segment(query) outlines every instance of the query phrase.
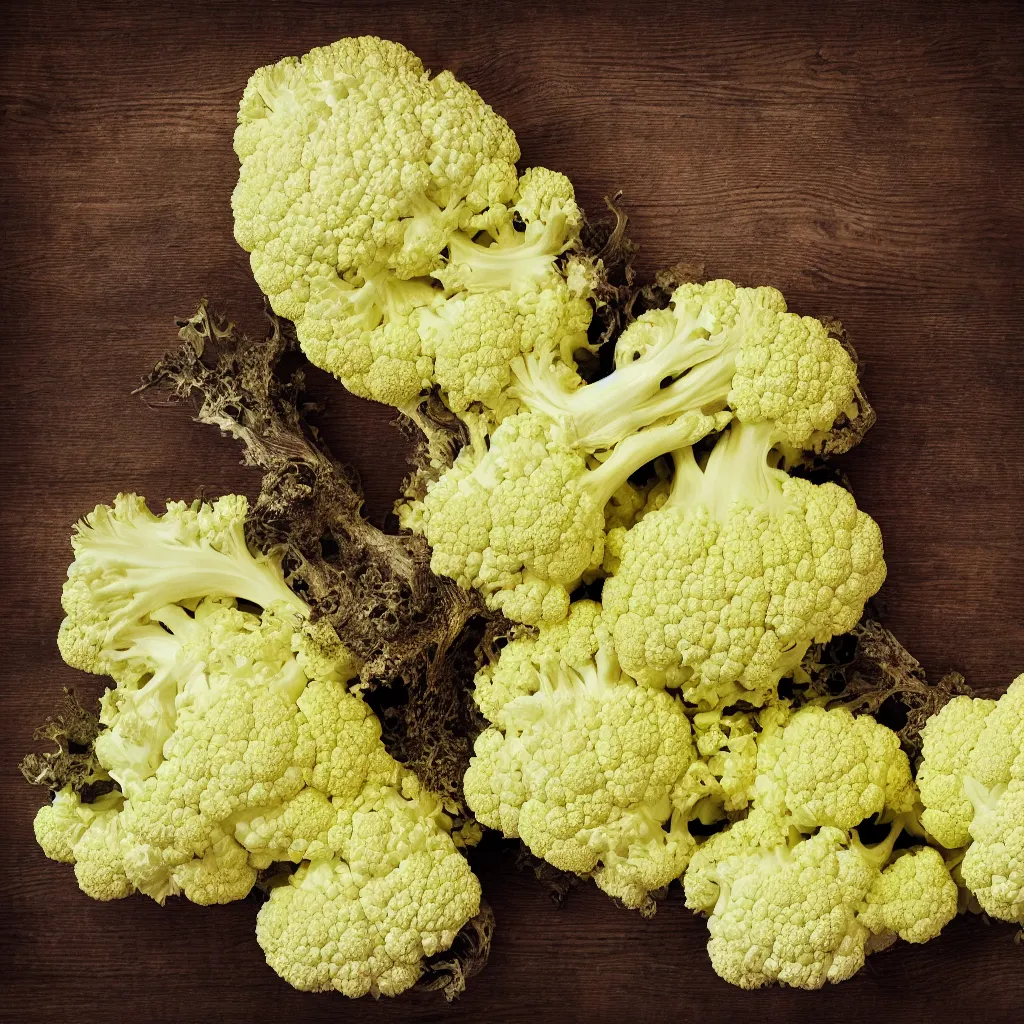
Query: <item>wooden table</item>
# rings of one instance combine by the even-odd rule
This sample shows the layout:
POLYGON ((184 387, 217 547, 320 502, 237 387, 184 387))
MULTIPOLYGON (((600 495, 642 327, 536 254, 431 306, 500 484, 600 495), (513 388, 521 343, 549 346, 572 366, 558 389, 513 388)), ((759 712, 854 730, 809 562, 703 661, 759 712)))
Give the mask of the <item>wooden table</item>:
MULTIPOLYGON (((610 191, 623 188, 645 273, 682 257, 704 261, 709 274, 780 286, 797 311, 841 316, 866 364, 865 382, 880 414, 877 429, 845 462, 862 506, 880 522, 886 539, 888 623, 933 674, 957 666, 979 690, 995 695, 1024 667, 1024 351, 1022 347, 1024 22, 1015 4, 719 2, 630 4, 592 0, 589 4, 25 3, 8 7, 3 33, 2 423, 3 669, 0 773, 6 856, 0 890, 0 1019, 13 1022, 333 1020, 372 1021, 852 1021, 1019 1020, 1024 1016, 1024 958, 1011 929, 960 918, 933 944, 879 954, 854 981, 819 993, 734 991, 715 977, 704 954, 705 924, 687 913, 676 890, 650 923, 615 907, 591 886, 558 911, 494 842, 473 857, 499 921, 491 965, 452 1009, 433 993, 357 1003, 293 992, 266 967, 253 934, 256 900, 210 909, 132 899, 101 906, 78 892, 70 868, 43 859, 29 827, 41 794, 21 783, 16 762, 63 685, 98 695, 103 683, 63 666, 55 644, 71 523, 124 488, 158 499, 256 489, 233 444, 177 411, 150 412, 128 392, 174 338, 173 320, 207 294, 244 325, 259 330, 259 295, 232 235, 229 196, 237 172, 231 142, 237 100, 252 68, 348 34, 375 33, 404 41, 433 69, 452 68, 511 121, 527 161, 567 171, 590 210, 610 191)), ((363 475, 371 516, 381 521, 403 473, 403 449, 384 409, 360 403, 320 376, 317 390, 331 402, 327 437, 363 475)))

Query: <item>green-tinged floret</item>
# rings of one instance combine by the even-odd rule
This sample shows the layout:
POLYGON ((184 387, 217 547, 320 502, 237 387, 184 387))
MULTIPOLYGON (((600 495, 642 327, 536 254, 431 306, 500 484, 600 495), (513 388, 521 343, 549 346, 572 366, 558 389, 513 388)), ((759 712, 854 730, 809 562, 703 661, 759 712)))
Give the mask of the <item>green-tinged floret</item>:
POLYGON ((402 523, 423 533, 432 547, 432 570, 455 580, 461 587, 479 589, 489 605, 515 621, 533 624, 558 622, 568 613, 569 594, 587 571, 601 567, 605 533, 605 505, 630 475, 646 463, 672 449, 678 440, 688 445, 722 422, 698 413, 629 436, 599 463, 565 436, 557 424, 543 416, 520 413, 507 417, 491 436, 489 448, 477 443, 463 449, 452 468, 428 489, 425 499, 405 510, 402 523))
POLYGON ((750 813, 705 841, 693 855, 684 878, 687 906, 709 916, 709 953, 716 972, 732 984, 751 989, 774 983, 812 989, 847 979, 862 967, 867 951, 898 937, 914 943, 933 939, 957 912, 957 888, 939 852, 922 846, 893 852, 903 830, 917 831, 914 812, 918 795, 896 734, 866 716, 854 718, 845 710, 806 706, 791 714, 778 704, 759 715, 756 776, 750 813), (891 823, 887 837, 875 845, 865 845, 860 835, 865 821, 891 823))
POLYGON ((577 244, 582 218, 569 180, 557 172, 535 167, 517 178, 518 147, 510 127, 472 90, 446 71, 433 78, 405 47, 369 36, 341 41, 255 71, 240 104, 234 145, 242 167, 233 198, 236 239, 250 253, 254 275, 276 313, 295 321, 300 344, 311 361, 337 376, 353 394, 405 408, 436 382, 456 412, 474 403, 497 405, 510 379, 511 360, 538 347, 561 359, 569 381, 575 385, 573 351, 586 346, 594 275, 574 271, 573 260, 555 262, 577 244))
POLYGON ((132 642, 127 632, 146 623, 147 617, 167 605, 204 597, 234 596, 264 607, 277 603, 293 608, 297 614, 307 614, 306 604, 287 587, 274 557, 252 554, 243 535, 248 502, 244 496, 229 495, 211 503, 169 502, 162 517, 151 512, 142 498, 133 494, 118 494, 112 507, 100 505, 77 525, 72 541, 75 555, 61 599, 66 615, 57 638, 64 661, 73 667, 100 674, 109 673, 116 650, 132 642))
POLYGON ((517 362, 515 394, 524 406, 562 421, 569 433, 596 445, 612 445, 636 430, 669 416, 730 408, 742 423, 773 422, 779 440, 796 447, 806 447, 815 435, 827 431, 852 402, 857 379, 855 362, 819 321, 787 312, 784 298, 774 288, 738 288, 729 281, 719 280, 700 285, 687 283, 675 291, 669 308, 645 313, 625 331, 617 343, 615 372, 595 383, 573 389, 560 376, 551 374, 540 352, 517 362))
POLYGON ((688 907, 709 915, 709 955, 715 971, 727 982, 749 990, 775 983, 811 990, 850 978, 863 966, 869 929, 857 915, 890 855, 899 827, 894 825, 887 840, 875 847, 866 847, 842 830, 827 825, 808 839, 792 829, 782 835, 772 822, 759 820, 768 812, 757 811, 750 818, 711 838, 692 859, 685 882, 688 907))
POLYGON ((871 518, 859 511, 851 494, 833 483, 816 485, 772 467, 769 460, 777 437, 772 426, 738 424, 717 442, 702 471, 690 449, 676 453, 676 472, 669 498, 624 535, 617 569, 603 590, 604 617, 623 667, 642 682, 682 687, 686 700, 712 710, 741 699, 757 706, 772 697, 779 680, 798 665, 810 644, 847 631, 859 620, 865 601, 879 589, 885 577, 880 530, 871 518))
POLYGON ((860 920, 876 935, 893 934, 910 943, 923 943, 935 938, 956 914, 958 898, 956 885, 939 851, 931 847, 921 846, 899 852, 894 860, 873 883, 866 897, 866 907, 861 911, 860 920))
POLYGON ((922 763, 919 773, 923 811, 922 822, 935 839, 947 847, 967 846, 960 868, 963 883, 988 915, 1024 925, 1024 675, 1017 677, 998 701, 956 697, 927 722, 922 732, 922 763))
POLYGON ((427 274, 440 265, 442 252, 459 223, 495 204, 510 201, 516 189, 518 149, 512 130, 475 92, 446 71, 431 79, 417 57, 399 44, 370 37, 349 38, 257 70, 250 79, 240 103, 234 147, 242 165, 232 201, 237 241, 252 254, 253 275, 279 314, 298 321, 303 314, 312 281, 356 270, 390 269, 405 278, 427 274))
POLYGON ((566 619, 553 624, 544 624, 534 633, 522 631, 503 648, 498 658, 482 667, 475 676, 473 697, 482 714, 493 723, 502 708, 517 697, 534 693, 541 687, 541 668, 553 657, 571 668, 581 668, 593 660, 600 644, 598 625, 601 607, 596 601, 582 600, 571 604, 566 619))
MULTIPOLYGON (((611 652, 604 647, 589 662, 571 667, 553 655, 543 660, 537 689, 505 703, 495 714, 494 724, 480 735, 464 782, 467 802, 481 823, 523 840, 533 853, 560 869, 593 876, 599 886, 631 907, 648 908, 652 893, 680 875, 694 847, 684 816, 673 809, 671 794, 694 760, 690 725, 681 703, 667 693, 642 687, 621 672, 611 652)), ((509 657, 506 650, 514 671, 523 661, 518 652, 509 657)))
POLYGON ((988 718, 997 703, 993 700, 958 695, 927 721, 921 732, 923 761, 916 775, 923 803, 922 824, 937 842, 948 849, 957 849, 970 843, 969 827, 973 818, 974 808, 964 788, 963 777, 988 718))
POLYGON ((366 994, 394 996, 414 985, 423 970, 423 959, 449 947, 466 921, 479 911, 481 888, 464 857, 456 850, 449 833, 451 824, 435 799, 408 784, 404 791, 367 789, 361 799, 347 809, 334 831, 338 838, 336 855, 306 861, 285 883, 273 889, 257 918, 257 937, 273 969, 294 987, 306 991, 337 990, 352 998, 366 994))
POLYGON ((95 752, 101 782, 121 787, 88 803, 68 786, 35 817, 36 838, 47 857, 73 864, 82 891, 106 901, 140 892, 162 903, 175 894, 204 905, 242 900, 254 886, 258 871, 279 862, 301 863, 293 885, 275 892, 261 914, 259 936, 273 968, 298 988, 338 988, 350 995, 398 993, 418 978, 424 957, 445 950, 479 906, 479 884, 451 837, 452 822, 432 796, 383 747, 380 721, 349 685, 361 668, 324 617, 311 623, 306 604, 289 590, 277 561, 251 553, 244 538, 245 499, 230 495, 211 505, 170 503, 164 517, 153 516, 140 498, 120 495, 113 509, 99 507, 79 529, 66 589, 62 650, 69 661, 112 674, 117 685, 104 695, 95 752), (355 935, 309 944, 337 927, 347 914, 374 939, 361 945, 355 935), (324 879, 343 875, 357 887, 343 898, 324 879))
POLYGON ((755 789, 757 803, 779 815, 789 815, 798 828, 807 829, 828 824, 847 831, 872 816, 887 822, 912 811, 918 796, 907 755, 900 747, 898 735, 866 714, 855 718, 848 710, 806 706, 795 713, 786 723, 764 729, 757 741, 757 778, 755 789))

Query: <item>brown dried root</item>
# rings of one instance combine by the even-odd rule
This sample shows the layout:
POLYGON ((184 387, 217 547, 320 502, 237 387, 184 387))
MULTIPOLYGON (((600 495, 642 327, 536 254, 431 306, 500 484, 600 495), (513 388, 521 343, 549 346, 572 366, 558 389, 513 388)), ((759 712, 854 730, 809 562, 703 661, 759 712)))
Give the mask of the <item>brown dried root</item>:
POLYGON ((463 926, 449 949, 426 960, 424 972, 417 985, 429 991, 441 990, 448 1002, 457 999, 467 987, 467 982, 484 968, 488 960, 495 927, 494 913, 487 901, 481 900, 479 913, 463 926))
POLYGON ((82 706, 73 690, 65 688, 56 709, 34 733, 33 738, 38 741, 50 741, 57 749, 53 751, 28 753, 20 763, 20 771, 29 784, 45 786, 54 792, 69 786, 87 801, 113 788, 114 784, 107 777, 94 754, 93 743, 101 728, 97 717, 82 706))
POLYGON ((824 698, 827 707, 845 706, 854 714, 869 714, 896 731, 903 747, 913 761, 919 757, 921 746, 920 732, 927 720, 955 696, 972 693, 961 675, 951 672, 934 684, 929 682, 921 665, 903 646, 892 633, 874 619, 864 617, 851 632, 811 648, 804 660, 803 669, 810 680, 808 696, 824 698))
POLYGON ((308 418, 314 408, 303 400, 303 373, 281 374, 279 364, 284 355, 297 349, 293 325, 268 311, 269 331, 264 340, 249 341, 225 320, 213 315, 204 299, 193 317, 179 322, 182 345, 162 358, 138 390, 157 389, 176 401, 194 401, 197 421, 215 425, 242 443, 244 463, 263 471, 262 489, 246 527, 250 542, 260 550, 279 549, 290 585, 311 605, 313 616, 327 618, 344 644, 362 661, 361 681, 379 713, 390 752, 409 766, 429 788, 457 803, 461 801, 461 782, 478 724, 470 693, 480 642, 496 628, 478 596, 429 571, 430 552, 422 537, 384 534, 362 516, 363 497, 355 477, 333 457, 308 418))

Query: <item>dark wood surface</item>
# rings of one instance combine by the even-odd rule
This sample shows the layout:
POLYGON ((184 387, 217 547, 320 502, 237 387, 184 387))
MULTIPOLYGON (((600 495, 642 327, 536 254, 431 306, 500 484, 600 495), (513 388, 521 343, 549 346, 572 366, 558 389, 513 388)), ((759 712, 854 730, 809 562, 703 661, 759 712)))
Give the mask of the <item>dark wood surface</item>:
MULTIPOLYGON (((514 125, 526 160, 567 171, 588 209, 622 187, 646 273, 682 257, 705 261, 709 274, 780 286, 796 311, 841 316, 863 358, 880 422, 863 446, 845 460, 861 505, 882 524, 888 557, 887 622, 933 674, 957 666, 981 692, 996 694, 1024 667, 1024 421, 1024 352, 1021 348, 1024 25, 1016 3, 716 3, 458 4, 434 3, 33 3, 7 6, 2 34, 2 482, 0 801, 6 850, 0 884, 0 1017, 5 1021, 464 1021, 1019 1020, 1024 1016, 1024 953, 1010 929, 961 918, 937 942, 878 955, 855 981, 817 993, 733 991, 713 975, 703 949, 705 926, 685 911, 677 890, 650 923, 615 907, 592 887, 576 893, 562 911, 491 842, 474 857, 499 924, 491 964, 456 1006, 423 992, 377 1003, 294 993, 266 967, 253 934, 256 900, 212 909, 135 898, 102 906, 78 892, 70 868, 44 860, 29 829, 40 795, 22 783, 15 764, 63 685, 98 695, 102 683, 64 667, 54 646, 72 521, 123 488, 160 500, 256 488, 232 444, 178 411, 149 411, 128 392, 174 337, 173 321, 206 293, 241 323, 259 330, 259 295, 232 235, 229 197, 237 170, 230 144, 237 100, 252 68, 348 34, 373 33, 404 41, 433 69, 453 68, 514 125)), ((385 410, 358 402, 320 376, 317 390, 330 401, 327 436, 364 477, 370 515, 381 520, 403 474, 403 450, 385 410)))

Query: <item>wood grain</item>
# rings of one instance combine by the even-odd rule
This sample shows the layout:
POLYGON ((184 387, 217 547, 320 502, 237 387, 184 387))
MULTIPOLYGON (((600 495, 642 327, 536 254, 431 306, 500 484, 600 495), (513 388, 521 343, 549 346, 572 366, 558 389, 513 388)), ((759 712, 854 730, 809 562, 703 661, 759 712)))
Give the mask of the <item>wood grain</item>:
MULTIPOLYGON (((4 143, 0 157, 2 312, 2 617, 5 683, 1 690, 0 795, 7 854, 0 888, 1 1018, 5 1021, 250 1021, 257 1018, 370 1021, 726 1021, 740 1018, 855 1021, 1020 1020, 1024 966, 1010 929, 962 918, 927 948, 902 947, 875 958, 856 980, 817 994, 733 991, 713 975, 703 950, 704 924, 686 913, 677 890, 650 923, 616 908, 592 888, 575 894, 560 912, 492 840, 473 857, 499 922, 492 963, 455 1007, 419 992, 377 1004, 293 993, 264 965, 252 933, 256 901, 205 910, 177 904, 162 909, 141 898, 100 906, 78 892, 70 869, 44 860, 30 836, 38 795, 22 784, 15 764, 62 685, 97 694, 102 684, 64 667, 54 645, 71 522, 127 487, 156 499, 256 488, 233 446, 177 411, 148 411, 128 392, 173 338, 173 320, 206 294, 249 328, 259 330, 259 296, 232 236, 228 197, 237 171, 230 144, 237 97, 254 67, 347 34, 372 33, 401 39, 434 68, 450 67, 474 86, 514 125, 526 160, 567 171, 589 209, 622 187, 647 272, 685 256, 740 282, 777 284, 797 311, 841 316, 862 356, 880 424, 846 463, 861 503, 883 526, 891 575, 884 591, 890 625, 933 674, 957 666, 979 690, 996 694, 1023 667, 1024 633, 1024 355, 1019 338, 1024 270, 1024 27, 1017 4, 748 2, 533 4, 393 3, 43 3, 8 5, 1 45, 4 143)), ((381 522, 403 472, 403 449, 385 410, 359 403, 318 375, 330 442, 363 474, 370 514, 381 522)))

